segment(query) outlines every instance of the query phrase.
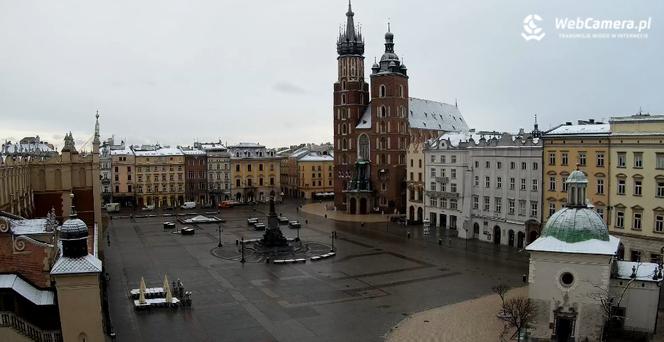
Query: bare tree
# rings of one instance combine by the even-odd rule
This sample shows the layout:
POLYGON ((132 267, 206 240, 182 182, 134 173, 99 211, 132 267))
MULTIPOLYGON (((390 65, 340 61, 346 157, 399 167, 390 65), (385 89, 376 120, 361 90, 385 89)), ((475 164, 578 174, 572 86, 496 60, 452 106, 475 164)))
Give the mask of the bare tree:
POLYGON ((535 304, 528 298, 522 296, 506 299, 506 295, 510 287, 504 284, 500 284, 492 288, 494 293, 498 294, 501 299, 501 308, 497 317, 504 322, 504 328, 500 336, 501 340, 505 340, 505 336, 510 330, 514 329, 514 333, 510 336, 509 341, 516 337, 517 341, 521 341, 521 334, 532 321, 536 311, 535 304))

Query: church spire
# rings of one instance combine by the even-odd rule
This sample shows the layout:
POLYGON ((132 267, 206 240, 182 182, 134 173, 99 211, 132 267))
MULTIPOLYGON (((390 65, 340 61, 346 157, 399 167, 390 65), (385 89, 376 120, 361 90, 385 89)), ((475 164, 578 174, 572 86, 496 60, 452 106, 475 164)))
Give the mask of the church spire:
POLYGON ((95 115, 96 119, 95 128, 93 144, 99 145, 100 143, 99 121, 99 111, 97 110, 95 115))
POLYGON ((349 1, 348 6, 348 10, 346 13, 346 24, 345 28, 340 34, 337 43, 337 50, 339 55, 363 55, 364 49, 364 42, 359 29, 355 27, 354 20, 354 14, 350 0, 349 1))

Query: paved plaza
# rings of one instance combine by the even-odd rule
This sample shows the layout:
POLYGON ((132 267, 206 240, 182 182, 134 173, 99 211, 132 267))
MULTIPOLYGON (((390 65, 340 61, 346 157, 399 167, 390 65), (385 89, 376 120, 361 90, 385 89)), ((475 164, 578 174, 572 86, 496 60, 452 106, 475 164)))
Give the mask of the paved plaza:
MULTIPOLYGON (((512 286, 522 286, 521 275, 527 271, 528 254, 510 248, 447 237, 446 233, 433 229, 425 234, 421 226, 402 227, 393 223, 373 223, 341 222, 302 212, 295 204, 287 202, 277 207, 277 211, 304 224, 299 234, 303 240, 331 245, 330 232, 337 231, 337 238, 334 243, 338 255, 330 259, 300 264, 278 265, 255 262, 244 263, 215 256, 218 242, 218 225, 198 225, 195 235, 186 236, 163 230, 162 222, 173 219, 158 217, 144 218, 114 217, 109 223, 110 246, 106 249, 105 266, 110 278, 108 293, 112 325, 119 341, 382 341, 392 327, 411 314, 489 294, 493 285, 503 281, 512 286), (174 310, 160 309, 135 312, 128 297, 129 289, 137 288, 143 276, 148 286, 161 286, 165 272, 171 280, 180 279, 187 290, 192 292, 192 307, 174 310)), ((220 211, 226 221, 223 225, 223 250, 236 251, 236 240, 258 238, 263 233, 249 229, 245 219, 255 216, 266 222, 266 206, 244 206, 220 211)), ((296 237, 296 231, 282 225, 282 230, 287 237, 296 237)), ((206 209, 196 209, 191 212, 205 213, 206 209)), ((470 326, 479 323, 469 320, 470 326)))

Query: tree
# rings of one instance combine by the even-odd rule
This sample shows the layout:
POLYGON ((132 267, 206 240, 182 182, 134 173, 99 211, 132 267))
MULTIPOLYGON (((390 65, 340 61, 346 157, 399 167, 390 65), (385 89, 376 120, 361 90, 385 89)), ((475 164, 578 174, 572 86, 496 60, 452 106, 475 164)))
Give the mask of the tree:
POLYGON ((510 336, 509 341, 516 337, 517 341, 521 341, 522 333, 532 321, 536 311, 535 304, 528 298, 522 296, 506 299, 506 295, 510 287, 504 284, 500 284, 492 288, 494 293, 498 294, 501 299, 501 307, 498 316, 498 318, 504 322, 504 328, 500 337, 502 341, 509 330, 514 329, 514 333, 510 336))

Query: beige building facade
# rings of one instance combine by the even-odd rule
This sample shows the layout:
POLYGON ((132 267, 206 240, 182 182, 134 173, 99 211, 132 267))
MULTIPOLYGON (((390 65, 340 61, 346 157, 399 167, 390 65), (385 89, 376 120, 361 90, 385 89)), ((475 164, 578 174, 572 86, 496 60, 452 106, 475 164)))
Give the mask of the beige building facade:
POLYGON ((611 128, 610 147, 611 151, 610 162, 611 177, 609 179, 610 186, 609 201, 613 208, 609 231, 620 238, 621 242, 620 256, 627 260, 659 263, 662 258, 661 249, 664 245, 664 115, 637 114, 632 116, 611 118, 610 122, 611 128))
POLYGON ((153 205, 158 208, 171 208, 183 204, 185 200, 184 155, 180 149, 168 147, 157 146, 147 146, 143 146, 134 148, 135 157, 137 189, 136 195, 139 208, 153 205))
POLYGON ((112 146, 110 151, 111 159, 111 189, 113 202, 119 203, 124 207, 135 205, 135 183, 136 179, 135 158, 134 152, 127 146, 123 142, 120 146, 114 147, 112 146))
POLYGON ((281 200, 280 189, 280 159, 273 149, 268 149, 262 145, 254 143, 240 143, 240 144, 228 147, 231 157, 231 187, 232 199, 241 202, 263 202, 269 200, 269 196, 275 196, 276 200, 281 200))
POLYGON ((407 191, 406 199, 407 203, 406 219, 410 222, 422 222, 424 218, 424 205, 423 201, 424 195, 424 152, 425 142, 418 141, 410 144, 406 153, 407 169, 407 177, 406 181, 407 191))

